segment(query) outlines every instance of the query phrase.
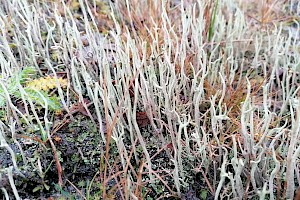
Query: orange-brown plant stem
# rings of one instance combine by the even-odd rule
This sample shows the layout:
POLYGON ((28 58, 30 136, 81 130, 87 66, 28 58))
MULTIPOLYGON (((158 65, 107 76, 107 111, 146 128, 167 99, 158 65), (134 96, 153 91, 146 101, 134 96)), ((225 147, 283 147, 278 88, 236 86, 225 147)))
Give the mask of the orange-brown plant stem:
POLYGON ((62 180, 62 168, 57 154, 55 146, 52 140, 50 134, 48 137, 54 156, 57 169, 58 175, 58 183, 61 188, 63 183, 62 180))

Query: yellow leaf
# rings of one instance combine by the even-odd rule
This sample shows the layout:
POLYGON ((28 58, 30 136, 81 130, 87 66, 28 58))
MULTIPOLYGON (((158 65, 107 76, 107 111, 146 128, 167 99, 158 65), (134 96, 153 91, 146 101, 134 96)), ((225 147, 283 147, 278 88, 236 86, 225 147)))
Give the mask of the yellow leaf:
POLYGON ((64 88, 68 85, 68 83, 67 79, 64 79, 61 77, 57 79, 54 77, 46 76, 48 77, 43 77, 38 79, 30 80, 32 81, 28 82, 26 86, 29 88, 33 89, 46 91, 46 92, 57 87, 57 81, 63 89, 64 88))

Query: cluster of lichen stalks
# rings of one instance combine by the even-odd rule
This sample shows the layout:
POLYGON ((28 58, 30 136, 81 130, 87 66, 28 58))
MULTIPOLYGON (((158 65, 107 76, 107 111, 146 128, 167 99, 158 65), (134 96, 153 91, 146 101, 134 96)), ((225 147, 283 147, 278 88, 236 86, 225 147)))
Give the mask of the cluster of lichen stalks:
MULTIPOLYGON (((13 13, 3 18, 2 33, 6 32, 5 26, 21 21, 27 25, 26 33, 18 25, 11 29, 15 43, 19 45, 19 60, 15 59, 5 36, 1 42, 4 53, 0 55, 1 69, 11 76, 9 67, 20 68, 20 61, 25 66, 27 57, 31 62, 37 64, 36 54, 44 57, 47 69, 55 72, 48 47, 61 52, 60 61, 56 68, 63 66, 70 72, 70 84, 82 103, 87 96, 92 103, 101 138, 106 145, 105 164, 99 170, 102 184, 101 191, 104 199, 109 196, 108 192, 118 190, 124 199, 136 199, 144 197, 142 192, 158 184, 163 186, 165 195, 183 197, 189 186, 193 187, 195 173, 201 173, 208 192, 216 198, 241 199, 246 198, 275 199, 280 196, 293 200, 295 187, 299 184, 299 159, 300 147, 299 140, 300 112, 298 75, 300 57, 296 39, 290 34, 284 34, 281 25, 271 29, 259 28, 254 31, 256 25, 246 23, 245 16, 237 2, 233 0, 206 3, 199 1, 186 5, 182 2, 179 6, 172 7, 166 2, 157 0, 141 2, 132 1, 129 6, 119 1, 114 9, 121 15, 113 15, 114 27, 108 38, 100 37, 97 20, 97 11, 85 1, 79 0, 82 17, 77 17, 64 2, 53 3, 55 9, 51 10, 46 4, 41 5, 22 1, 5 2, 0 8, 1 13, 13 13), (154 140, 158 152, 165 151, 171 163, 163 169, 153 170, 152 166, 155 158, 148 143, 154 140), (138 126, 136 113, 141 110, 147 113, 151 137, 145 137, 145 130, 138 126), (114 153, 118 159, 110 159, 111 140, 115 146, 114 153), (46 40, 41 41, 42 23, 47 30, 46 40), (111 188, 106 184, 112 179, 116 180, 116 186, 111 188), (52 11, 46 15, 36 11, 40 9, 46 9, 52 11), (87 50, 91 54, 92 63, 84 55, 87 50), (89 44, 82 43, 83 30, 89 44), (112 160, 119 160, 121 165, 116 167, 112 160), (138 171, 133 167, 131 163, 139 163, 138 171), (50 14, 53 17, 51 23, 47 20, 50 14), (105 118, 106 133, 102 130, 105 118)), ((7 124, 0 123, 0 132, 1 148, 6 148, 11 154, 14 165, 0 171, 1 176, 8 175, 14 195, 18 198, 11 171, 19 167, 14 160, 14 153, 4 139, 7 135, 14 135, 14 119, 7 124)), ((46 135, 50 135, 50 117, 46 112, 44 116, 45 123, 41 123, 38 116, 34 116, 44 129, 46 135)), ((70 102, 61 89, 58 89, 61 104, 68 107, 70 102)), ((9 103, 10 108, 18 113, 15 107, 9 103)), ((5 188, 1 188, 5 197, 7 193, 5 188)), ((59 79, 55 79, 58 86, 59 79)), ((20 142, 14 138, 15 143, 20 142)))

